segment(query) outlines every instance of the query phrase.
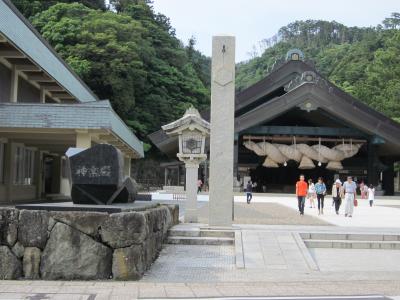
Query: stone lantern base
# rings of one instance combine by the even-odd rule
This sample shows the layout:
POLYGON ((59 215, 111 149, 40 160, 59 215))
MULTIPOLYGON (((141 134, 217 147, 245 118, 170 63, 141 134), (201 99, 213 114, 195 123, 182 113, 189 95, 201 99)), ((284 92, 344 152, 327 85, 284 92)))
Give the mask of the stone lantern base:
POLYGON ((197 200, 197 190, 198 172, 199 164, 207 158, 207 155, 199 155, 196 157, 186 157, 178 155, 179 159, 185 163, 186 173, 186 200, 184 212, 184 223, 198 223, 197 200))

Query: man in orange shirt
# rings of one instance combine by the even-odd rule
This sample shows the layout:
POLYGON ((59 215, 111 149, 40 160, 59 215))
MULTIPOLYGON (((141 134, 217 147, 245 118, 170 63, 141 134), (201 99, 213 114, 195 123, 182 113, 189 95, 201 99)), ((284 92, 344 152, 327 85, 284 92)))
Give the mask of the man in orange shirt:
POLYGON ((298 206, 300 214, 300 215, 304 215, 305 198, 307 194, 308 189, 308 185, 306 181, 305 182, 305 177, 304 175, 300 175, 300 179, 296 184, 296 193, 298 200, 298 206))

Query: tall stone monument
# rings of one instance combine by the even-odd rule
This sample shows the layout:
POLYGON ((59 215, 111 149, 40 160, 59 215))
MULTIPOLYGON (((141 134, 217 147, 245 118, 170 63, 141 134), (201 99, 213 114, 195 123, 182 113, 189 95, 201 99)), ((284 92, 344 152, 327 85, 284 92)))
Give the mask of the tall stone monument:
POLYGON ((234 129, 235 65, 235 36, 230 36, 222 35, 220 36, 214 36, 212 42, 212 69, 211 73, 212 77, 211 90, 211 123, 210 150, 210 175, 209 184, 210 188, 209 201, 209 226, 232 226, 233 187, 234 129))

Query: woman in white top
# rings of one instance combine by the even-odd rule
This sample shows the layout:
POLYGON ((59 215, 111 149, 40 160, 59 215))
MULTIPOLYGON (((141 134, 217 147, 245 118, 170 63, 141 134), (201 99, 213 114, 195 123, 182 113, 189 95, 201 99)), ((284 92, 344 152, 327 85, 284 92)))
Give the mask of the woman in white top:
POLYGON ((335 210, 337 215, 339 214, 339 210, 342 202, 342 200, 344 197, 344 192, 340 179, 337 179, 332 187, 332 196, 335 207, 335 210))
POLYGON ((316 192, 314 184, 312 181, 312 179, 309 179, 308 182, 308 188, 307 197, 309 200, 310 204, 310 208, 315 208, 315 204, 316 192))
POLYGON ((373 203, 375 195, 375 189, 372 184, 371 184, 368 189, 368 198, 370 206, 371 208, 373 205, 373 203))

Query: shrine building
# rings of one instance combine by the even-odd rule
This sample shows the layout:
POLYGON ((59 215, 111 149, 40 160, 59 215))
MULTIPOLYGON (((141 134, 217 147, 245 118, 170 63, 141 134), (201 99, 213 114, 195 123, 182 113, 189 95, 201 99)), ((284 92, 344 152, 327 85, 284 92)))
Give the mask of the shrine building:
MULTIPOLYGON (((400 160, 400 124, 371 108, 367 105, 343 91, 325 78, 317 71, 312 63, 305 60, 303 53, 299 50, 295 49, 288 52, 285 60, 276 63, 266 77, 248 88, 236 93, 235 100, 235 114, 234 175, 233 184, 238 192, 249 179, 257 183, 256 192, 293 192, 295 182, 301 173, 315 181, 322 175, 329 187, 339 177, 343 182, 349 174, 357 181, 375 185, 381 194, 393 195, 395 190, 395 180, 394 163, 400 160)), ((161 130, 148 135, 152 143, 171 159, 161 164, 165 171, 164 185, 184 185, 184 168, 176 158, 178 146, 177 138, 169 137, 161 130)), ((207 161, 199 171, 199 176, 206 184, 208 179, 208 166, 207 161)), ((209 120, 209 112, 202 112, 203 119, 209 120)))

